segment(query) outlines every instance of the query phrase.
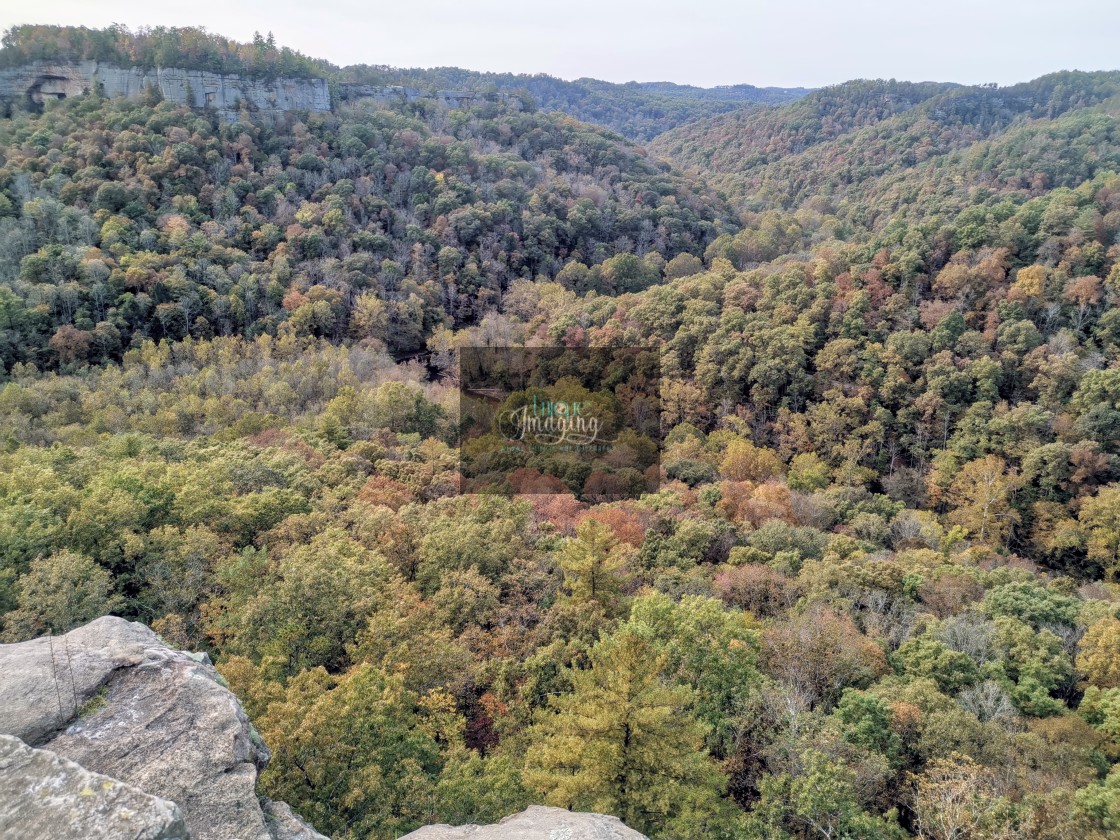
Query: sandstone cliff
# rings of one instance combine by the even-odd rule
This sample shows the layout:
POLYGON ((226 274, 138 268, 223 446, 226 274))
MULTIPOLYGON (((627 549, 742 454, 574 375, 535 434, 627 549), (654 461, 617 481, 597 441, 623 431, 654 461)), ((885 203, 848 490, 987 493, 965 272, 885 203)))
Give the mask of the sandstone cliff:
POLYGON ((223 119, 234 120, 242 107, 258 112, 277 113, 296 110, 329 111, 331 106, 328 84, 325 79, 248 79, 237 76, 174 68, 123 68, 92 61, 75 62, 36 62, 16 68, 0 70, 0 99, 14 109, 36 109, 48 100, 69 98, 97 91, 107 97, 138 97, 150 90, 158 91, 163 98, 176 103, 216 109, 223 119))
MULTIPOLYGON (((213 108, 223 120, 235 120, 243 107, 255 113, 276 114, 292 111, 326 112, 333 107, 326 79, 249 79, 238 76, 175 68, 125 68, 92 61, 68 62, 40 62, 0 70, 0 100, 4 111, 39 110, 48 101, 86 95, 96 91, 109 98, 135 98, 156 90, 165 100, 198 108, 213 108)), ((468 91, 428 91, 398 86, 342 85, 338 91, 345 102, 371 101, 389 104, 430 99, 447 108, 464 108, 489 100, 520 110, 523 104, 519 97, 503 92, 484 94, 468 91)))
POLYGON ((64 635, 0 646, 0 735, 12 735, 43 752, 30 757, 9 741, 0 761, 0 837, 35 837, 35 825, 55 824, 51 809, 65 811, 87 838, 174 837, 179 812, 192 840, 325 840, 282 804, 258 800, 255 780, 271 756, 235 698, 204 655, 171 650, 147 627, 115 617, 104 617, 64 635), (119 822, 122 813, 145 814, 147 834, 120 834, 119 822), (58 789, 64 793, 76 786, 79 794, 56 801, 50 797, 24 796, 21 807, 13 807, 18 791, 58 789), (124 783, 113 799, 104 784, 124 783), (80 773, 100 774, 94 783, 80 778, 80 773))

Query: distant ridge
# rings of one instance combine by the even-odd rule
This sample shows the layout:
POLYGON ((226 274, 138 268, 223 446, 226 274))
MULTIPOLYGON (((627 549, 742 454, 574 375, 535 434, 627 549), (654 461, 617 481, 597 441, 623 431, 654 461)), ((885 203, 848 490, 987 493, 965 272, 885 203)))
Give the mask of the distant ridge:
MULTIPOLYGON (((202 72, 241 80, 242 86, 265 92, 281 83, 290 85, 297 81, 310 91, 317 79, 330 83, 347 99, 346 88, 409 89, 411 99, 434 98, 446 101, 504 94, 506 99, 521 99, 527 107, 563 112, 580 120, 600 124, 632 140, 643 142, 684 123, 759 104, 780 104, 798 99, 811 91, 805 88, 759 88, 745 83, 704 88, 667 82, 631 82, 620 84, 585 78, 567 81, 543 74, 486 73, 451 67, 406 69, 377 65, 336 66, 325 60, 308 57, 258 35, 249 43, 240 43, 197 27, 176 28, 160 27, 131 31, 121 25, 100 29, 25 24, 7 31, 0 49, 0 69, 7 68, 9 73, 40 63, 70 65, 92 61, 126 70, 202 72)), ((304 96, 318 108, 318 93, 304 96)))
POLYGON ((584 121, 600 124, 632 140, 646 142, 666 131, 685 123, 757 105, 778 105, 794 101, 812 92, 809 88, 756 87, 746 83, 705 88, 663 81, 615 83, 589 78, 568 81, 544 74, 521 74, 480 72, 451 67, 425 69, 354 65, 339 70, 341 82, 381 85, 398 85, 417 88, 524 93, 542 110, 560 111, 584 121))

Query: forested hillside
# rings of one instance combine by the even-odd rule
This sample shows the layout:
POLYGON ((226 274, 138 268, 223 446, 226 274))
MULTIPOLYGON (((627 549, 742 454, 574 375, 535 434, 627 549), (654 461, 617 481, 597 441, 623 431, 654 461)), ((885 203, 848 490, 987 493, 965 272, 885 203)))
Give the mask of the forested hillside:
POLYGON ((1101 170, 1117 167, 1113 117, 1120 113, 1120 73, 1071 73, 1067 71, 1006 88, 858 81, 818 91, 791 105, 736 113, 689 124, 659 136, 649 147, 694 176, 719 187, 736 205, 754 211, 805 209, 836 216, 859 233, 880 230, 901 213, 909 222, 960 213, 974 205, 994 204, 1004 198, 1020 201, 1058 187, 1075 187, 1101 170))
POLYGON ((438 89, 525 92, 540 109, 566 113, 578 119, 608 127, 630 139, 645 142, 670 129, 699 119, 760 104, 777 104, 797 99, 810 91, 804 88, 760 88, 745 84, 705 88, 661 82, 616 84, 593 79, 562 80, 546 75, 482 73, 453 68, 411 69, 356 65, 341 69, 340 78, 344 83, 411 86, 424 90, 438 89))
POLYGON ((0 347, 6 366, 25 361, 43 367, 120 360, 122 352, 150 340, 275 333, 282 321, 305 335, 384 341, 397 356, 418 352, 436 327, 470 324, 494 308, 515 278, 557 278, 581 292, 635 292, 661 280, 666 263, 681 254, 698 256, 729 226, 723 206, 605 131, 558 116, 492 108, 468 112, 358 106, 300 121, 295 117, 265 125, 219 125, 214 118, 155 104, 87 99, 37 117, 0 122, 0 281, 5 325, 0 347))
MULTIPOLYGON (((62 630, 109 611, 151 624, 171 645, 209 650, 274 754, 262 786, 333 838, 391 838, 427 822, 491 822, 534 802, 613 814, 656 840, 698 838, 1115 838, 1120 827, 1120 197, 1115 74, 1061 74, 1009 89, 854 82, 790 104, 706 120, 669 132, 654 145, 680 172, 609 132, 565 117, 489 106, 450 112, 427 102, 231 124, 165 103, 72 99, 0 124, 0 633, 9 641, 62 630), (519 346, 656 347, 661 357, 661 489, 634 500, 591 504, 572 494, 459 495, 457 348, 519 346)), ((648 451, 611 451, 614 466, 649 467, 648 451)), ((511 453, 504 465, 522 480, 533 468, 511 453)))

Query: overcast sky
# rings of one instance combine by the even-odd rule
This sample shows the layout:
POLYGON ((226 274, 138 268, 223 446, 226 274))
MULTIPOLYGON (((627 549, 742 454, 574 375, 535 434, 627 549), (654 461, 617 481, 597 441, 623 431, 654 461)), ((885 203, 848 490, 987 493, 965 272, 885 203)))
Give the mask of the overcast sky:
POLYGON ((198 25, 238 40, 250 40, 254 31, 273 32, 277 42, 340 65, 362 63, 410 67, 457 66, 478 70, 547 73, 567 79, 588 76, 617 82, 663 80, 707 86, 738 83, 784 86, 819 86, 859 77, 1011 84, 1061 69, 1120 69, 1120 4, 1117 0, 1011 1, 961 0, 922 2, 871 0, 688 0, 684 2, 616 0, 401 0, 387 3, 380 0, 201 0, 164 4, 135 0, 0 0, 0 29, 19 23, 59 23, 102 27, 118 21, 128 26, 198 25))

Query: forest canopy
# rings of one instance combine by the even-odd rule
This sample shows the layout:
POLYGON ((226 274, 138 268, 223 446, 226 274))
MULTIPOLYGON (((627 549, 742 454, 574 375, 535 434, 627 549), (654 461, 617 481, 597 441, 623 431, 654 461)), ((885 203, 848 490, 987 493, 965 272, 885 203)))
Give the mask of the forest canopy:
MULTIPOLYGON (((261 786, 336 839, 392 838, 428 822, 493 822, 534 802, 614 814, 653 838, 1111 838, 1120 826, 1120 176, 1116 74, 1065 73, 1006 89, 863 81, 674 128, 644 150, 602 126, 495 102, 454 110, 428 100, 227 122, 165 102, 75 98, 0 122, 0 628, 5 641, 62 631, 109 611, 150 624, 172 645, 209 652, 274 754, 261 786), (509 346, 656 349, 661 371, 659 490, 597 505, 576 497, 585 473, 553 471, 557 493, 460 494, 458 350, 509 346)), ((656 461, 636 436, 610 452, 610 468, 638 472, 656 461)), ((514 452, 497 466, 530 485, 542 475, 514 452)))
POLYGON ((133 32, 123 25, 117 24, 105 29, 66 26, 34 25, 15 26, 6 31, 0 44, 0 67, 12 67, 32 61, 93 60, 128 67, 134 66, 146 68, 171 67, 256 77, 324 78, 330 66, 285 47, 278 47, 270 32, 266 38, 257 33, 252 43, 240 43, 196 27, 162 27, 142 28, 133 32))

